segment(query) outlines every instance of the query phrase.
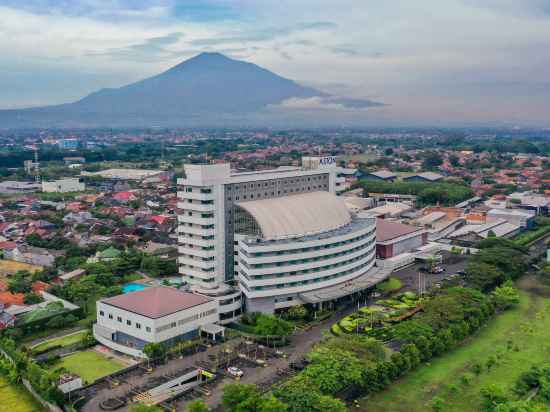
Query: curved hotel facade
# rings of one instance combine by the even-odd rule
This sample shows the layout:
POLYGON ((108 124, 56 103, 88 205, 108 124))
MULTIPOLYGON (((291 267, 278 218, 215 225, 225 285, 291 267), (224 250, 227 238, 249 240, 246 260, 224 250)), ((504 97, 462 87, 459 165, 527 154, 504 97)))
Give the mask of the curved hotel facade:
POLYGON ((186 178, 178 180, 178 214, 179 272, 194 292, 218 301, 220 306, 220 323, 230 323, 240 316, 245 297, 247 311, 260 310, 266 312, 296 304, 327 300, 318 296, 312 300, 311 292, 342 286, 359 277, 364 277, 374 264, 375 254, 375 219, 352 217, 340 198, 336 197, 340 172, 333 157, 323 158, 303 158, 303 167, 282 167, 272 170, 238 173, 231 171, 229 164, 185 165, 186 178))
POLYGON ((332 289, 336 290, 365 275, 374 267, 376 255, 376 219, 352 217, 341 199, 327 192, 313 192, 284 198, 237 203, 235 223, 238 257, 237 263, 239 284, 245 298, 247 311, 268 312, 298 304, 309 303, 308 297, 317 292, 328 292, 332 289))

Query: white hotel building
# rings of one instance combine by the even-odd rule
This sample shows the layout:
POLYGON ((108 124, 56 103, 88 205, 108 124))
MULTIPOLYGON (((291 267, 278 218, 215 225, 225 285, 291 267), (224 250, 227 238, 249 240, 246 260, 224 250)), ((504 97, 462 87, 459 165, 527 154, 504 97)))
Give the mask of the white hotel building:
MULTIPOLYGON (((245 248, 246 240, 239 240, 235 217, 238 212, 241 216, 247 204, 272 200, 267 206, 268 212, 275 206, 281 209, 278 224, 285 220, 284 208, 297 209, 309 209, 321 202, 328 202, 322 210, 331 209, 336 204, 332 201, 345 180, 341 175, 346 172, 336 166, 334 157, 311 157, 302 159, 303 167, 283 167, 272 170, 242 173, 232 173, 229 164, 185 165, 186 178, 178 180, 178 200, 179 270, 185 281, 192 285, 193 291, 215 299, 220 303, 220 323, 228 323, 240 316, 241 305, 240 290, 227 284, 237 278, 249 304, 246 288, 240 266, 242 258, 239 252, 245 248), (294 198, 294 203, 284 200, 294 198), (312 197, 301 197, 309 193, 312 197)), ((286 239, 293 238, 298 242, 300 237, 315 236, 333 231, 334 240, 311 240, 312 247, 327 247, 351 239, 355 242, 355 231, 370 226, 366 232, 372 231, 375 225, 374 220, 370 219, 362 223, 350 217, 346 210, 347 216, 320 213, 315 217, 322 219, 323 227, 295 227, 296 231, 285 232, 286 239), (337 232, 345 230, 344 226, 348 227, 349 234, 337 232)), ((318 286, 327 286, 340 282, 345 282, 365 272, 359 270, 347 272, 351 267, 345 267, 346 274, 327 279, 329 271, 317 281, 318 286)), ((298 290, 302 291, 315 289, 307 282, 298 289, 280 290, 285 296, 298 290)), ((276 238, 259 231, 263 240, 272 242, 276 238)), ((345 206, 338 201, 338 212, 343 213, 345 206)), ((254 290, 254 294, 266 295, 266 293, 254 290)), ((331 256, 329 264, 337 264, 331 256)), ((312 261, 308 264, 312 269, 316 266, 312 261)), ((273 307, 266 305, 266 310, 272 311, 273 307)), ((334 266, 332 272, 341 272, 334 266)), ((304 216, 296 215, 296 219, 300 220, 304 216)), ((258 226, 262 225, 264 221, 257 221, 258 226)), ((294 304, 301 303, 296 298, 294 304)), ((289 210, 290 215, 296 210, 289 210)))

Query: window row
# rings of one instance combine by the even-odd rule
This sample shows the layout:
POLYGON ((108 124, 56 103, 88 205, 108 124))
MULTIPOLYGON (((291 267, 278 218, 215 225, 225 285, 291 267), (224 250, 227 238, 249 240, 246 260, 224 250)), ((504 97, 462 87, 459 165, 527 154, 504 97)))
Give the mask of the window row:
POLYGON ((315 268, 297 271, 273 274, 258 275, 254 275, 248 276, 244 270, 241 271, 244 277, 250 280, 261 280, 278 278, 282 278, 292 276, 297 276, 309 274, 313 273, 317 273, 329 270, 344 266, 359 261, 363 259, 369 255, 374 252, 374 250, 370 250, 365 253, 352 259, 333 264, 322 266, 315 268))
MULTIPOLYGON (((127 326, 132 326, 132 323, 136 329, 142 329, 142 325, 141 324, 137 322, 133 323, 130 319, 127 319, 125 323, 126 323, 127 326)), ((121 316, 117 316, 116 319, 119 323, 123 323, 123 320, 121 316)), ((105 316, 105 312, 103 310, 99 310, 99 315, 103 317, 105 316)), ((114 319, 114 315, 112 313, 108 313, 108 318, 112 320, 114 319)), ((147 333, 151 332, 151 328, 147 326, 145 329, 147 333)))

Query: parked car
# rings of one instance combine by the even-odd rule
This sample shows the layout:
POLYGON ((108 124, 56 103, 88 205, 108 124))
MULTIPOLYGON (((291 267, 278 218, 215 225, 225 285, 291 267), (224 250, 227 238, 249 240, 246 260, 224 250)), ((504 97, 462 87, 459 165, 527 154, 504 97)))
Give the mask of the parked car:
POLYGON ((232 375, 231 376, 240 378, 241 377, 244 375, 244 372, 240 369, 236 367, 228 367, 227 370, 228 374, 232 375))

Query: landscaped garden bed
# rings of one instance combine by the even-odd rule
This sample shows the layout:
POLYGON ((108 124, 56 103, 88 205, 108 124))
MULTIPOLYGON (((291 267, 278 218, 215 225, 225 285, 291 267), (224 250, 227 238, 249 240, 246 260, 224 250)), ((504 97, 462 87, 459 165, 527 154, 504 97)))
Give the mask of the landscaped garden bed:
POLYGON ((392 339, 391 325, 407 319, 422 309, 422 299, 412 292, 406 292, 389 299, 383 299, 376 301, 376 305, 367 306, 360 309, 356 312, 343 318, 331 327, 331 332, 335 335, 339 335, 343 333, 358 333, 385 341, 392 339))

